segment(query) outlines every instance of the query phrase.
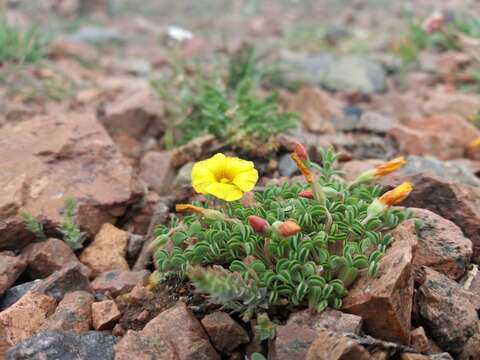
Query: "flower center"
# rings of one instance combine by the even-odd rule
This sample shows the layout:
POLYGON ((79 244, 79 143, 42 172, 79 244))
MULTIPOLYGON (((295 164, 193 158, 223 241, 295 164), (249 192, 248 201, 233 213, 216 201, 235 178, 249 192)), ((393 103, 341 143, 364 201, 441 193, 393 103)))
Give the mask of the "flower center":
POLYGON ((230 183, 231 181, 231 179, 224 177, 220 179, 220 183, 230 183))

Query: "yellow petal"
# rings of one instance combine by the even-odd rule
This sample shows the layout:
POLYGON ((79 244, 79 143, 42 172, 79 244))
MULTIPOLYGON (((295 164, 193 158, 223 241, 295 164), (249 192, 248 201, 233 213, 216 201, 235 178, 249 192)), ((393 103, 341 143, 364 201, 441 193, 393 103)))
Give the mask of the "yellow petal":
POLYGON ((224 154, 220 153, 218 153, 208 159, 198 162, 199 163, 204 167, 205 167, 211 171, 212 173, 218 180, 224 177, 225 170, 226 168, 227 158, 224 154))
POLYGON ((212 171, 205 165, 205 161, 201 161, 194 164, 191 175, 192 185, 196 192, 204 194, 206 193, 206 187, 212 183, 216 183, 216 178, 212 171))
POLYGON ((243 192, 247 192, 252 190, 255 186, 258 180, 258 173, 256 169, 252 168, 250 170, 243 172, 239 173, 235 176, 233 180, 233 184, 240 188, 243 192))
POLYGON ((212 183, 205 188, 207 194, 208 193, 220 199, 227 201, 234 201, 239 199, 243 196, 243 192, 236 186, 232 184, 224 183, 226 184, 218 183, 212 183))
POLYGON ((251 161, 244 160, 236 157, 227 157, 226 159, 226 163, 225 165, 228 172, 229 173, 234 175, 239 173, 248 171, 254 168, 254 163, 251 161))

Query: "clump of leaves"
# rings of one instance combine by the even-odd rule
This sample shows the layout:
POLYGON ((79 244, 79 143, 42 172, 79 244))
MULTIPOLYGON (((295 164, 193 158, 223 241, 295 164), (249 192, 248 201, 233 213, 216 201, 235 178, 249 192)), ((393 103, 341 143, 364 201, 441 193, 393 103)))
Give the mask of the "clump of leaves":
POLYGON ((40 34, 37 29, 32 28, 28 30, 21 30, 18 28, 7 23, 0 14, 0 65, 7 62, 22 63, 33 63, 41 59, 45 55, 46 47, 46 41, 40 34))
MULTIPOLYGON (((74 251, 82 248, 83 244, 86 239, 86 234, 80 230, 79 226, 75 222, 75 217, 76 201, 72 198, 68 198, 65 202, 64 218, 58 230, 62 233, 63 239, 74 251)), ((25 209, 21 209, 20 214, 24 223, 25 228, 33 234, 41 241, 48 239, 44 232, 43 225, 30 213, 25 209)))
MULTIPOLYGON (((254 200, 248 207, 240 201, 227 202, 212 212, 212 204, 197 203, 194 214, 172 220, 170 228, 163 225, 157 227, 155 240, 153 244, 155 262, 159 272, 190 280, 199 291, 207 295, 210 302, 241 314, 245 321, 280 307, 290 309, 307 306, 320 312, 328 306, 340 308, 348 288, 362 271, 376 277, 381 258, 394 239, 388 232, 409 216, 411 212, 388 207, 378 211, 370 211, 379 204, 381 187, 364 181, 371 175, 359 177, 357 181, 350 183, 342 179, 333 167, 337 157, 331 150, 322 152, 322 165, 310 163, 309 172, 317 168, 318 176, 308 173, 310 185, 314 191, 321 192, 323 197, 308 197, 305 184, 298 183, 268 186, 262 191, 254 192, 254 200), (264 219, 255 229, 250 221, 253 216, 264 219), (267 228, 274 230, 279 223, 290 225, 280 231, 263 231, 267 228)), ((264 321, 259 323, 266 338, 274 331, 274 325, 264 321)), ((397 159, 395 163, 397 168, 401 162, 397 159)), ((384 166, 380 172, 387 173, 384 166)))

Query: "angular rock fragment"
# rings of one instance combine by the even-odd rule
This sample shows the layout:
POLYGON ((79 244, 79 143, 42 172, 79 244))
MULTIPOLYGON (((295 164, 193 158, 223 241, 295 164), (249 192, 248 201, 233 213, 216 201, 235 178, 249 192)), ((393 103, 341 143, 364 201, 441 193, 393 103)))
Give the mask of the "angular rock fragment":
POLYGON ((201 320, 201 322, 214 346, 218 351, 222 352, 229 353, 236 349, 240 345, 249 342, 249 337, 246 331, 226 313, 218 311, 207 315, 201 320))
POLYGON ((150 273, 147 270, 133 271, 114 270, 106 272, 100 274, 91 284, 92 287, 95 292, 105 294, 107 293, 114 297, 130 292, 137 284, 144 285, 150 273))

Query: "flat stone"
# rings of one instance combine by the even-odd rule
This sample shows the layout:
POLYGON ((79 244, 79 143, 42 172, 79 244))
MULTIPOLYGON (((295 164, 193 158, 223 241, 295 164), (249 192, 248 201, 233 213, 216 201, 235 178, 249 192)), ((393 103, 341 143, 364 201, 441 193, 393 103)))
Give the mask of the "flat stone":
POLYGON ((68 331, 79 334, 90 330, 92 320, 91 305, 93 303, 94 299, 93 295, 84 291, 76 291, 65 294, 64 298, 60 301, 55 311, 43 324, 39 330, 57 330, 68 331))
POLYGON ((351 359, 360 360, 373 360, 368 351, 362 346, 353 340, 337 333, 326 330, 320 330, 317 338, 311 345, 305 358, 307 360, 347 360, 351 359))
POLYGON ((343 302, 343 310, 362 317, 366 332, 375 337, 404 344, 409 344, 410 338, 410 332, 414 278, 413 269, 413 253, 417 242, 417 238, 413 221, 406 221, 398 226, 392 233, 394 241, 380 262, 378 277, 372 279, 366 274, 361 274, 348 293, 343 302))
POLYGON ((294 358, 300 359, 305 357, 310 346, 317 338, 321 330, 324 329, 335 332, 339 334, 348 333, 352 333, 359 334, 362 327, 362 320, 359 316, 348 314, 328 308, 321 313, 312 313, 308 310, 297 312, 291 315, 286 324, 277 328, 276 337, 270 349, 271 360, 286 360, 294 358))
POLYGON ((126 232, 117 228, 109 223, 105 223, 95 237, 94 241, 85 248, 79 257, 80 261, 91 269, 94 277, 98 276, 102 272, 113 270, 130 270, 126 258, 129 234, 126 232))
POLYGON ((20 300, 10 307, 0 313, 0 357, 4 356, 8 348, 20 341, 32 337, 45 321, 48 316, 54 312, 56 305, 55 299, 46 295, 35 293, 30 291, 23 296, 20 300))
POLYGON ((201 320, 201 322, 214 346, 219 352, 230 353, 243 343, 248 343, 250 339, 247 332, 225 312, 217 311, 207 315, 201 320))
POLYGON ((474 336, 478 336, 479 332, 479 321, 477 311, 479 307, 478 300, 474 294, 464 289, 457 283, 446 276, 432 269, 424 267, 424 279, 422 285, 420 286, 416 297, 420 315, 429 333, 441 348, 449 352, 453 355, 459 355, 463 350, 466 343, 474 336))
POLYGON ((427 266, 455 280, 461 277, 464 273, 472 255, 472 242, 464 236, 460 228, 450 221, 443 218, 428 210, 424 209, 412 208, 413 213, 415 218, 421 220, 422 224, 420 228, 417 228, 418 244, 414 259, 414 270, 420 269, 423 266, 427 266))
POLYGON ((79 335, 63 331, 43 331, 28 339, 18 343, 7 351, 6 360, 71 360, 75 359, 90 360, 114 360, 113 347, 117 340, 114 336, 101 332, 90 331, 79 335))
POLYGON ((121 314, 113 300, 103 300, 105 301, 97 302, 93 303, 91 307, 92 309, 92 317, 93 327, 97 330, 103 330, 112 329, 117 321, 121 316, 121 314))
POLYGON ((173 157, 173 151, 150 151, 145 153, 140 162, 140 177, 149 187, 160 195, 168 194, 171 189, 172 184, 175 178, 175 172, 172 165, 173 157))
POLYGON ((213 347, 210 343, 208 337, 200 323, 194 316, 184 303, 179 302, 176 306, 161 313, 147 324, 144 329, 138 332, 130 331, 125 335, 115 347, 116 360, 132 359, 136 357, 140 349, 145 349, 140 352, 146 354, 140 359, 149 359, 153 358, 163 360, 171 359, 188 360, 215 360, 220 358, 213 347), (150 357, 146 357, 147 353, 150 357))
POLYGON ((0 254, 0 298, 4 293, 16 280, 22 273, 26 267, 27 263, 20 257, 15 256, 11 254, 5 252, 0 254))
POLYGON ((15 124, 7 125, 0 128, 3 155, 0 160, 0 166, 3 170, 0 174, 0 217, 2 221, 0 228, 0 249, 20 249, 34 239, 33 235, 26 230, 19 214, 19 209, 24 208, 43 223, 45 230, 59 227, 63 219, 63 211, 66 198, 73 198, 77 200, 76 223, 89 235, 95 234, 104 222, 113 222, 122 215, 130 204, 138 199, 142 191, 132 169, 126 162, 109 136, 93 115, 78 113, 63 113, 58 115, 36 116, 15 124))
POLYGON ((150 274, 148 270, 132 271, 115 270, 102 273, 90 284, 96 293, 109 294, 114 297, 130 292, 137 284, 144 285, 146 282, 150 274))
POLYGON ((32 279, 48 277, 50 275, 54 272, 61 269, 68 263, 77 263, 81 266, 82 272, 88 277, 92 276, 89 268, 80 263, 70 247, 64 242, 64 241, 50 237, 48 240, 40 242, 33 243, 25 247, 22 252, 22 257, 28 264, 26 272, 32 279))
POLYGON ((35 284, 31 289, 32 291, 48 295, 60 302, 68 292, 79 291, 93 292, 88 278, 82 271, 81 266, 77 263, 68 263, 63 269, 59 270, 40 282, 35 284))

